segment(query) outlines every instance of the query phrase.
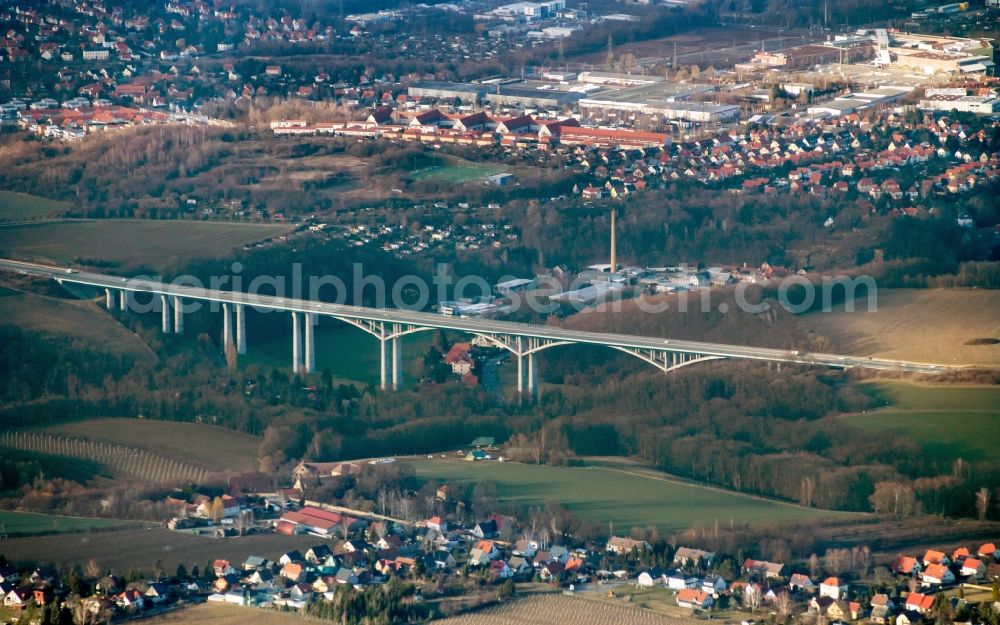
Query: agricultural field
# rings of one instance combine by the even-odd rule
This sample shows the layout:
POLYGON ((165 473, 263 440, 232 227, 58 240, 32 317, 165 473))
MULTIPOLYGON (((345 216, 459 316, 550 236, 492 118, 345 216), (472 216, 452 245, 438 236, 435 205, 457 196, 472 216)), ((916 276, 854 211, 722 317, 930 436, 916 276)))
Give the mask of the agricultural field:
POLYGON ((831 417, 843 423, 872 432, 892 431, 911 438, 925 447, 928 453, 941 457, 975 462, 996 458, 996 450, 1000 443, 1000 431, 996 427, 1000 414, 1000 387, 980 386, 936 386, 897 382, 880 381, 862 384, 862 389, 878 399, 885 407, 865 413, 831 417))
MULTIPOLYGON (((136 527, 139 523, 112 519, 101 519, 76 517, 9 511, 0 511, 0 535, 48 534, 72 532, 83 532, 100 529, 131 527, 136 527)), ((0 552, 7 554, 6 546, 9 541, 4 541, 0 546, 0 552)))
POLYGON ((153 356, 149 348, 140 338, 110 316, 97 308, 93 302, 54 298, 4 288, 4 296, 0 296, 0 324, 17 326, 22 329, 71 338, 84 343, 92 349, 141 358, 148 358, 153 356))
POLYGON ((275 534, 266 534, 222 539, 170 531, 161 527, 151 527, 147 529, 127 529, 86 534, 67 534, 55 540, 50 537, 29 537, 11 538, 0 543, 0 551, 10 560, 26 566, 32 563, 46 563, 58 567, 86 562, 93 557, 103 569, 110 569, 121 576, 131 570, 152 572, 158 561, 164 570, 172 573, 180 563, 190 570, 193 565, 203 568, 207 562, 219 558, 242 563, 249 555, 258 554, 275 560, 283 552, 295 549, 304 550, 323 541, 313 536, 288 537, 275 534))
POLYGON ((831 340, 830 352, 956 365, 1000 366, 1000 292, 991 290, 927 289, 878 289, 877 294, 877 310, 869 313, 866 299, 855 302, 855 312, 845 312, 842 305, 829 312, 815 312, 801 317, 803 324, 831 340))
POLYGON ((158 270, 171 267, 194 258, 223 256, 235 248, 289 232, 293 225, 179 221, 107 220, 80 220, 60 222, 0 227, 0 254, 26 257, 35 260, 69 264, 79 259, 104 261, 125 269, 147 267, 158 270))
POLYGON ((256 470, 260 438, 218 426, 194 423, 125 418, 108 418, 64 423, 44 428, 45 432, 145 450, 178 461, 214 470, 235 472, 256 470))
MULTIPOLYGON (((378 384, 380 379, 379 370, 380 347, 377 339, 366 332, 344 323, 321 318, 314 335, 316 362, 316 371, 330 370, 335 383, 349 383, 365 385, 378 384)), ((283 336, 258 344, 249 345, 247 357, 240 358, 243 365, 256 363, 270 367, 289 368, 292 360, 292 341, 290 336, 283 336)), ((404 384, 411 384, 416 381, 423 358, 432 342, 431 333, 425 332, 406 336, 399 340, 403 350, 402 363, 404 384)))
POLYGON ((584 520, 605 524, 612 522, 616 527, 655 526, 662 532, 682 530, 697 524, 735 520, 745 523, 791 521, 821 517, 828 518, 839 513, 813 509, 684 482, 667 474, 639 467, 615 466, 561 467, 490 461, 474 463, 456 459, 436 459, 417 458, 406 460, 414 465, 418 477, 440 483, 472 483, 491 480, 497 484, 498 499, 530 505, 543 505, 548 501, 564 506, 584 520))
POLYGON ((60 216, 73 207, 70 203, 18 192, 4 190, 0 190, 0 222, 13 221, 19 221, 60 216))
POLYGON ((604 625, 612 623, 627 623, 631 625, 688 625, 699 621, 689 617, 670 617, 634 607, 594 601, 580 597, 573 597, 560 594, 548 594, 513 600, 476 612, 434 621, 438 625, 518 625, 524 623, 535 625, 563 625, 568 622, 577 625, 604 625))
POLYGON ((243 625, 250 623, 257 625, 295 625, 316 622, 292 612, 282 612, 237 606, 229 604, 206 603, 184 608, 143 620, 146 624, 161 625, 243 625))

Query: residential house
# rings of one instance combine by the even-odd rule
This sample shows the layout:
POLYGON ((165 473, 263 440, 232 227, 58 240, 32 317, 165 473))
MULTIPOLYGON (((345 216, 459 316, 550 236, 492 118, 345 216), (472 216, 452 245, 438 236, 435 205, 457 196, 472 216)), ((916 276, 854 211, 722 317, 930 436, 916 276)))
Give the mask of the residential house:
POLYGON ((678 548, 674 555, 673 564, 680 566, 685 566, 689 564, 696 564, 700 561, 704 561, 706 565, 710 564, 715 557, 716 553, 705 551, 700 549, 684 547, 683 546, 678 548))
POLYGON ((294 583, 302 579, 304 571, 302 564, 290 563, 284 565, 280 572, 280 576, 294 583))
POLYGON ((910 576, 921 571, 923 567, 915 558, 907 556, 897 556, 889 565, 890 570, 898 574, 910 576))
POLYGON ((869 621, 875 625, 889 625, 893 618, 893 612, 896 606, 886 594, 875 594, 871 600, 871 612, 869 616, 869 621))
POLYGON ((816 593, 817 587, 808 575, 795 573, 797 574, 792 574, 789 580, 789 586, 792 591, 796 591, 805 594, 811 595, 816 593))
POLYGON ((532 571, 532 565, 525 557, 519 556, 514 556, 509 559, 508 565, 514 572, 517 575, 524 575, 532 571))
POLYGON ((546 582, 560 580, 565 572, 565 567, 561 562, 553 561, 542 566, 539 570, 539 577, 541 580, 546 582))
POLYGON ((278 564, 285 565, 293 563, 300 563, 305 561, 301 553, 296 550, 284 553, 279 559, 278 564))
POLYGON ((986 569, 985 564, 979 559, 969 557, 964 559, 960 573, 963 577, 969 577, 977 579, 981 578, 985 575, 986 569))
POLYGON ((512 554, 530 558, 537 552, 539 546, 536 541, 525 539, 520 539, 515 544, 512 550, 512 554))
POLYGON ((155 582, 149 584, 144 594, 152 603, 157 604, 163 603, 168 599, 170 591, 168 586, 165 583, 155 582))
POLYGON ((666 583, 667 587, 673 590, 691 589, 698 587, 698 580, 694 577, 686 575, 681 571, 675 571, 666 575, 666 583))
POLYGON ((506 562, 501 559, 490 561, 489 566, 489 572, 496 575, 500 579, 507 579, 514 576, 515 572, 506 562))
POLYGON ((780 578, 785 568, 784 564, 765 561, 761 560, 747 559, 744 563, 743 567, 746 572, 751 575, 758 575, 767 579, 780 578))
POLYGON ((692 609, 709 609, 713 603, 712 595, 700 590, 686 588, 679 591, 676 597, 677 605, 681 607, 692 609))
POLYGON ((924 567, 934 564, 944 565, 948 565, 950 562, 946 554, 940 551, 934 550, 928 550, 925 554, 922 560, 924 567))
POLYGON ((333 554, 328 545, 318 545, 309 549, 305 554, 305 560, 310 563, 315 563, 323 561, 333 554))
POLYGON ((488 539, 493 538, 498 535, 497 523, 493 520, 489 520, 478 523, 473 530, 473 535, 478 538, 483 539, 488 539))
POLYGON ((248 572, 255 571, 262 568, 267 568, 270 566, 270 562, 261 556, 256 556, 250 555, 245 561, 243 565, 243 570, 248 572))
POLYGON ((647 551, 651 549, 650 545, 647 542, 635 540, 627 537, 619 537, 615 536, 610 538, 606 546, 606 550, 619 555, 626 554, 634 550, 638 552, 647 551))
POLYGON ((924 622, 925 619, 922 613, 911 611, 905 611, 896 616, 895 621, 895 625, 919 625, 924 622))
POLYGON ((1000 549, 993 543, 986 543, 981 545, 977 551, 977 555, 981 558, 991 558, 995 560, 1000 560, 1000 549))
POLYGON ((223 577, 237 573, 235 569, 227 560, 218 559, 213 562, 213 570, 217 578, 218 577, 223 577))
POLYGON ((922 614, 926 614, 932 609, 934 601, 934 595, 930 594, 925 594, 913 592, 908 595, 904 604, 904 610, 922 614))
POLYGON ((828 618, 835 621, 857 620, 861 612, 861 607, 859 603, 855 602, 850 602, 842 600, 834 600, 827 608, 825 613, 828 618))
POLYGON ((32 594, 30 590, 25 588, 16 588, 9 591, 4 597, 3 604, 5 607, 20 608, 25 607, 31 599, 32 594))
POLYGON ((701 590, 715 597, 726 591, 728 587, 727 583, 720 575, 710 574, 704 577, 701 582, 701 590))
POLYGON ((426 520, 426 527, 430 530, 436 531, 442 533, 447 531, 448 525, 446 520, 439 516, 434 516, 426 520))
POLYGON ((433 566, 431 568, 438 570, 450 570, 454 568, 456 564, 456 561, 453 555, 448 550, 439 549, 432 554, 433 566))
POLYGON ((661 586, 666 584, 666 576, 663 571, 663 570, 658 567, 654 567, 640 573, 636 582, 638 586, 645 587, 661 586))
POLYGON ((930 564, 924 571, 922 577, 922 585, 926 587, 931 586, 939 586, 943 584, 950 584, 955 582, 955 577, 951 570, 946 566, 942 564, 930 564))
POLYGON ((828 597, 837 600, 845 597, 849 586, 837 577, 830 577, 820 583, 820 597, 828 597))

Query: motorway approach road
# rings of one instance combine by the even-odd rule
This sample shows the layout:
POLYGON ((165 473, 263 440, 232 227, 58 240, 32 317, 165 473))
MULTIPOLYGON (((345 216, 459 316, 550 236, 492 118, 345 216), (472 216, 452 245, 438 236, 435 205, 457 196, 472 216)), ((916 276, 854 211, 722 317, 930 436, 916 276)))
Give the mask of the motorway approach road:
POLYGON ((336 318, 425 328, 461 331, 476 335, 519 337, 523 339, 536 339, 557 344, 591 344, 640 353, 678 353, 701 357, 746 359, 847 369, 857 367, 880 370, 934 375, 961 368, 944 364, 914 362, 847 355, 811 352, 664 338, 573 330, 550 326, 498 320, 460 317, 399 309, 359 307, 315 301, 177 285, 147 280, 78 271, 72 268, 51 266, 0 258, 0 270, 48 277, 63 283, 71 283, 119 291, 175 296, 187 300, 250 306, 261 309, 308 313, 336 318))

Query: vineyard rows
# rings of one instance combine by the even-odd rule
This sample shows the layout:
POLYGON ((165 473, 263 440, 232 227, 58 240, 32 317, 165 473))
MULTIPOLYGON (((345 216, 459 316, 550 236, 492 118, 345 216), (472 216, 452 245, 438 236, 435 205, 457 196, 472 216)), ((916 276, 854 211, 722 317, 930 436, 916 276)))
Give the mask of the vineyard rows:
POLYGON ((609 604, 597 601, 561 595, 546 595, 514 600, 477 612, 435 621, 435 625, 523 625, 529 623, 533 625, 564 625, 568 622, 577 625, 692 625, 693 619, 672 618, 637 608, 609 604))
POLYGON ((137 448, 45 433, 8 431, 0 434, 0 446, 18 450, 78 458, 97 462, 122 475, 156 483, 179 483, 183 482, 204 483, 210 474, 206 469, 172 459, 137 448))

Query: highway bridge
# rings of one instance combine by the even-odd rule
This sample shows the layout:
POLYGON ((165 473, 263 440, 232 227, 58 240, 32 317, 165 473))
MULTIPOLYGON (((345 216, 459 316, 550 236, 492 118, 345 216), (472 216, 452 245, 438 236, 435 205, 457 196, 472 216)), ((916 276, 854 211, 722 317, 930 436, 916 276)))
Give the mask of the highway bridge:
POLYGON ((161 312, 163 333, 183 333, 184 301, 218 303, 224 318, 222 343, 228 346, 234 343, 238 354, 246 354, 246 307, 287 312, 293 319, 293 372, 312 373, 315 369, 314 328, 320 315, 351 324, 379 340, 381 389, 398 389, 401 382, 401 337, 418 332, 439 329, 464 332, 481 338, 517 357, 517 393, 535 399, 538 389, 536 355, 542 350, 558 346, 580 344, 598 345, 628 353, 665 372, 669 372, 696 363, 722 359, 743 359, 847 369, 855 367, 922 374, 940 374, 954 368, 947 365, 703 342, 675 339, 572 330, 557 327, 478 318, 466 318, 398 309, 361 307, 232 291, 223 291, 80 271, 73 269, 0 258, 0 270, 51 278, 61 283, 84 285, 104 290, 109 310, 117 304, 123 312, 135 294, 147 294, 160 300, 156 308, 161 312))

